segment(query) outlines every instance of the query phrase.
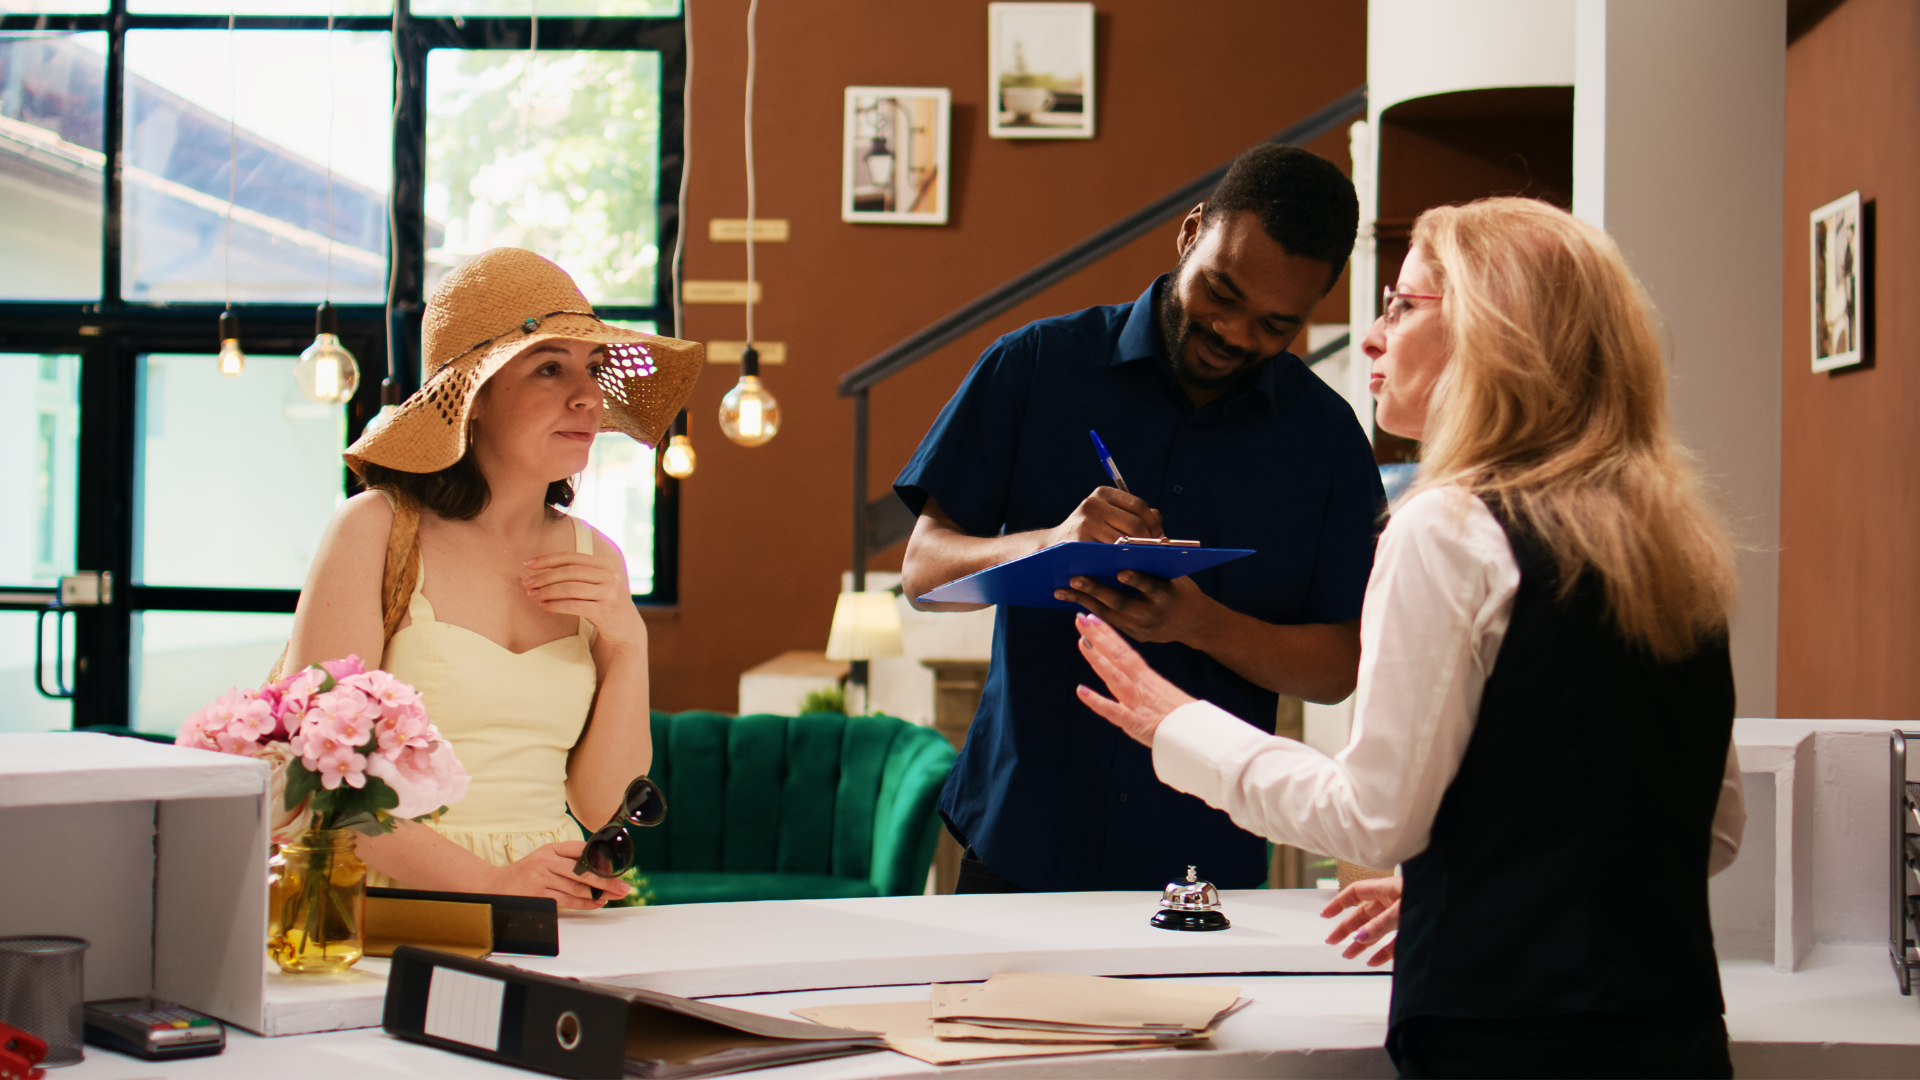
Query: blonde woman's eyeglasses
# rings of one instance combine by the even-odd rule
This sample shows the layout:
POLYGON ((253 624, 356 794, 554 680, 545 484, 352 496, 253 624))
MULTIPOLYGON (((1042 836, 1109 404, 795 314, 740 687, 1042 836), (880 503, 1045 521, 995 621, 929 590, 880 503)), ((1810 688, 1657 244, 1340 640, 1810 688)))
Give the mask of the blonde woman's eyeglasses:
POLYGON ((1382 292, 1381 315, 1387 329, 1394 329, 1403 318, 1414 309, 1411 300, 1441 300, 1442 296, 1400 292, 1393 286, 1385 286, 1382 292))

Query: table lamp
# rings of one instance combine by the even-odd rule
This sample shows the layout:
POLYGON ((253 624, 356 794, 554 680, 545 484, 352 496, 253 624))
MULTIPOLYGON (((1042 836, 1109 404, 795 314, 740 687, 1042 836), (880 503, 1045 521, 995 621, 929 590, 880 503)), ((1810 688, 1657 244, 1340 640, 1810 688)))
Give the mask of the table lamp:
POLYGON ((826 652, 827 659, 851 661, 848 682, 847 715, 861 715, 867 711, 868 662, 871 658, 904 654, 896 594, 890 591, 843 592, 838 597, 826 652))

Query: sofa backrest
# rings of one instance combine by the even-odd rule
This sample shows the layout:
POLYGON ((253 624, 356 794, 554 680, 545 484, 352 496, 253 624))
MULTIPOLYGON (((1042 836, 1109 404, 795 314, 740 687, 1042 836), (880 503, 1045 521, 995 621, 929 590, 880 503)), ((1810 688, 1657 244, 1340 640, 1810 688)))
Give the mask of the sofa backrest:
POLYGON ((918 892, 924 883, 911 880, 915 863, 923 877, 937 831, 932 805, 956 754, 936 731, 892 717, 813 714, 797 717, 655 712, 652 717, 653 763, 649 773, 666 794, 670 813, 658 828, 639 830, 638 859, 642 870, 806 873, 869 880, 885 895, 918 892))

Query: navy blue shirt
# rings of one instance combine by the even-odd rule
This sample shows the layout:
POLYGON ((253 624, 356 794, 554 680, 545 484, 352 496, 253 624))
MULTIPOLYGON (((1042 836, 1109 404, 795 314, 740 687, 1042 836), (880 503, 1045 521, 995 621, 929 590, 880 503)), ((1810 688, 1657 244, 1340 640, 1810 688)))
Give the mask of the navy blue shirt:
MULTIPOLYGON (((930 497, 969 535, 990 536, 1057 527, 1098 486, 1110 483, 1087 434, 1098 430, 1132 491, 1162 513, 1166 535, 1259 553, 1192 576, 1198 587, 1233 610, 1277 624, 1336 623, 1359 618, 1384 497, 1371 449, 1348 404, 1290 353, 1262 366, 1243 388, 1196 409, 1171 374, 1154 312, 1163 276, 1132 304, 1105 306, 1035 322, 998 340, 985 351, 894 484, 896 492, 917 515, 930 497)), ((1193 865, 1222 888, 1258 887, 1266 878, 1265 843, 1201 801, 1167 787, 1154 774, 1150 752, 1076 700, 1075 684, 1102 686, 1078 652, 1072 612, 1001 605, 996 614, 993 663, 967 740, 938 805, 952 830, 1001 877, 1032 890, 1158 889, 1193 865)), ((1271 732, 1278 698, 1183 643, 1140 645, 1145 660, 1179 687, 1271 732)))

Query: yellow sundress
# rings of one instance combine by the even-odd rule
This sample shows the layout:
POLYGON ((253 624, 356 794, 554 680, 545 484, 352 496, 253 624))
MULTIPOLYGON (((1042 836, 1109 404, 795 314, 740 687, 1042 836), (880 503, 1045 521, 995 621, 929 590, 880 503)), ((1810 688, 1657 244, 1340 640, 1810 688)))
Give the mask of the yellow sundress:
MULTIPOLYGON (((408 605, 411 622, 392 636, 379 666, 421 693, 429 719, 450 742, 471 780, 466 796, 430 827, 493 865, 508 865, 546 844, 581 839, 581 831, 566 814, 567 756, 586 726, 598 682, 591 647, 596 632, 586 618, 580 618, 578 632, 517 654, 473 630, 436 620, 424 592, 424 558, 408 605)), ((585 523, 573 518, 577 552, 591 554, 594 535, 585 523)), ((369 868, 369 886, 404 885, 369 868)))

